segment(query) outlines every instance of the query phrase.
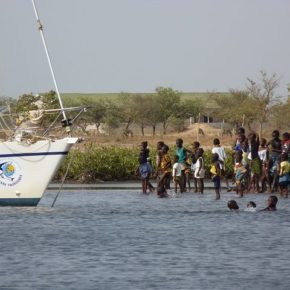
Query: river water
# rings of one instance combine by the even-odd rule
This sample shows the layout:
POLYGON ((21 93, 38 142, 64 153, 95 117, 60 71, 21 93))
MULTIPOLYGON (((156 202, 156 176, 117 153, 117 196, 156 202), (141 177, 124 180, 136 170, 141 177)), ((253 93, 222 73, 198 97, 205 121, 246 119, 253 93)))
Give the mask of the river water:
POLYGON ((290 289, 290 199, 279 199, 277 212, 243 212, 248 200, 254 200, 260 209, 264 207, 268 195, 248 195, 242 199, 236 199, 242 209, 239 213, 227 210, 226 203, 235 196, 229 193, 223 194, 221 201, 215 201, 213 192, 207 192, 202 196, 187 193, 179 198, 158 199, 155 195, 144 196, 135 190, 101 191, 76 190, 62 192, 54 208, 50 208, 56 192, 48 191, 37 208, 0 208, 1 228, 0 289, 125 289, 257 289, 290 289))

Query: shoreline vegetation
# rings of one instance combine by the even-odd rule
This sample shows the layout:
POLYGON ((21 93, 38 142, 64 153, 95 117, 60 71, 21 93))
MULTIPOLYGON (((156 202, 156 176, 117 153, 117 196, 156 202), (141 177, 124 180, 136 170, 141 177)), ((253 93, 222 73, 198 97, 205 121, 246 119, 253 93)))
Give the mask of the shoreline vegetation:
MULTIPOLYGON (((64 177, 69 164, 70 164, 68 172, 65 181, 72 183, 95 183, 99 181, 118 181, 139 180, 139 177, 135 175, 136 170, 139 165, 138 161, 138 157, 140 149, 137 147, 132 147, 100 146, 92 142, 89 142, 84 145, 77 147, 70 152, 54 178, 52 182, 60 182, 64 177)), ((233 167, 232 150, 228 149, 226 151, 228 157, 225 165, 229 174, 233 174, 233 167)), ((204 154, 205 166, 206 172, 209 172, 209 168, 211 164, 211 150, 207 149, 204 154)), ((153 169, 156 165, 155 162, 156 150, 153 146, 150 149, 150 157, 152 161, 153 169)), ((175 147, 171 146, 169 153, 172 158, 175 154, 175 147)))

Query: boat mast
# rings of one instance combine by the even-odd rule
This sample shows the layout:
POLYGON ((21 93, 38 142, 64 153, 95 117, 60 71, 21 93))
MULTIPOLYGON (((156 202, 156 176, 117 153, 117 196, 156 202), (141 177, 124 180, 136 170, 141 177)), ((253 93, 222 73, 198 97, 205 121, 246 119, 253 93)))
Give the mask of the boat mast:
POLYGON ((45 39, 43 31, 43 27, 39 18, 39 17, 35 2, 36 1, 32 0, 32 3, 35 14, 36 20, 38 24, 38 29, 40 33, 45 51, 51 74, 53 79, 54 84, 58 99, 60 106, 62 112, 63 118, 62 122, 64 126, 69 126, 71 125, 69 119, 67 119, 63 105, 59 91, 53 68, 48 50, 45 39))

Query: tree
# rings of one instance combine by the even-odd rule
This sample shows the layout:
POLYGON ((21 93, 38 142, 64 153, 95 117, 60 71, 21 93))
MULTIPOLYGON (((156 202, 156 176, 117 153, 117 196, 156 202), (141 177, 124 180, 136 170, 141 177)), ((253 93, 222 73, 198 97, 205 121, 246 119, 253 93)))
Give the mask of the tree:
POLYGON ((150 102, 150 98, 146 96, 142 95, 134 95, 133 98, 133 107, 136 112, 135 121, 135 123, 139 125, 140 127, 142 136, 144 136, 144 131, 145 127, 147 124, 147 122, 151 115, 151 112, 152 106, 150 102))
POLYGON ((180 118, 184 120, 189 118, 192 117, 197 117, 204 107, 204 106, 203 102, 199 99, 186 99, 182 101, 181 102, 177 111, 174 113, 175 117, 180 118))
POLYGON ((166 132, 168 125, 169 118, 173 116, 178 111, 180 103, 180 92, 176 91, 171 88, 158 87, 156 90, 157 95, 156 96, 156 100, 158 103, 160 110, 160 119, 162 123, 163 127, 163 134, 166 134, 166 132))
POLYGON ((151 94, 153 95, 147 96, 147 100, 150 105, 150 112, 148 116, 147 117, 146 124, 152 127, 152 135, 155 136, 156 134, 156 127, 158 123, 162 122, 162 117, 160 114, 161 109, 162 111, 162 106, 160 102, 157 100, 156 95, 151 94))
POLYGON ((271 122, 274 123, 276 128, 280 130, 281 130, 284 128, 288 130, 289 130, 290 118, 290 96, 289 96, 286 102, 282 102, 273 106, 270 118, 271 122))
POLYGON ((98 128, 102 124, 100 123, 104 123, 111 129, 118 128, 121 121, 122 116, 119 109, 118 105, 116 104, 111 100, 100 100, 100 101, 94 104, 94 112, 95 122, 98 128))
POLYGON ((253 101, 250 97, 248 92, 244 90, 231 90, 229 95, 221 95, 215 94, 214 98, 219 108, 215 114, 218 117, 224 120, 235 128, 242 126, 247 126, 251 131, 251 125, 254 121, 256 117, 253 101))
POLYGON ((124 132, 127 132, 128 131, 130 126, 136 119, 138 112, 136 107, 136 103, 130 94, 126 93, 121 93, 118 97, 118 103, 119 113, 121 118, 125 123, 126 121, 126 126, 124 130, 124 132))
POLYGON ((278 103, 279 99, 280 98, 275 95, 275 91, 279 85, 279 79, 275 73, 270 76, 268 76, 266 72, 262 71, 259 73, 261 74, 260 83, 258 83, 248 78, 249 85, 247 86, 247 90, 255 105, 256 118, 259 123, 259 135, 261 138, 263 127, 263 125, 267 120, 270 114, 270 111, 273 106, 278 103))

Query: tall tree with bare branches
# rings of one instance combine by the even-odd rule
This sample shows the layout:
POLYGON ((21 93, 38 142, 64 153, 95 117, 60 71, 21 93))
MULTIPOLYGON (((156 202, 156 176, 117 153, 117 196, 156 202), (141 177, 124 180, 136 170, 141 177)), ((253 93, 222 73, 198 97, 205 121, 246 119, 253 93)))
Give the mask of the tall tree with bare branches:
POLYGON ((269 116, 270 111, 273 106, 278 103, 279 97, 274 93, 279 85, 279 79, 275 73, 269 76, 265 71, 260 71, 260 79, 258 83, 248 78, 249 83, 247 87, 247 91, 249 92, 249 96, 253 99, 254 103, 257 120, 259 123, 259 135, 261 138, 264 123, 266 122, 269 116))

